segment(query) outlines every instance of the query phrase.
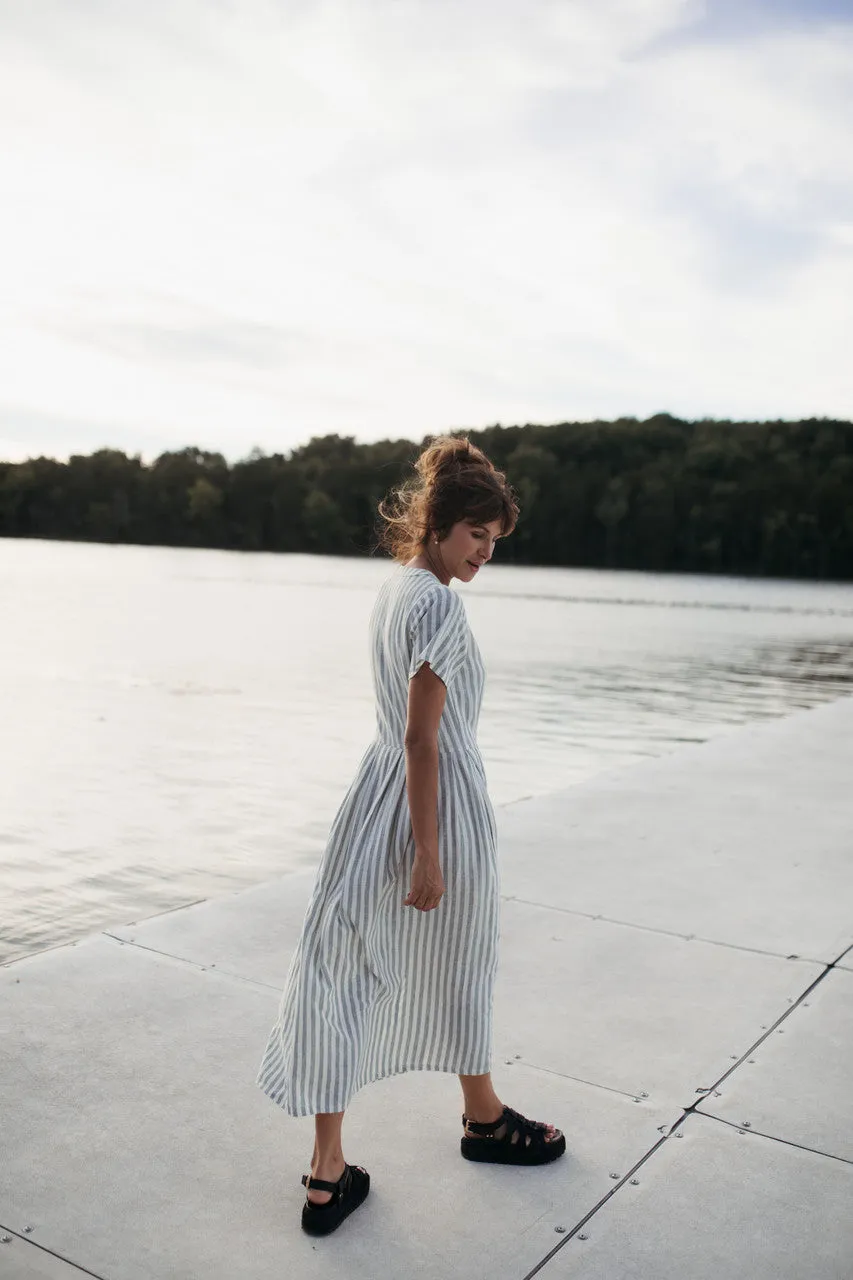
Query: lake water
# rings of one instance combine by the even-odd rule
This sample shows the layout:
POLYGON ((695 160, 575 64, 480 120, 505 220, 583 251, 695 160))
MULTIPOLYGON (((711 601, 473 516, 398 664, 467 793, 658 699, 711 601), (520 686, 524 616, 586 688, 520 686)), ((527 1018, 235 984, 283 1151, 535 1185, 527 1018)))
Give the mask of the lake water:
MULTIPOLYGON (((0 904, 0 961, 317 863, 332 819, 375 728, 366 625, 378 585, 395 568, 387 561, 45 542, 0 539, 0 904)), ((491 565, 461 590, 488 671, 479 738, 495 806, 572 784, 602 770, 700 741, 748 721, 781 715, 844 695, 853 685, 853 586, 491 565)))

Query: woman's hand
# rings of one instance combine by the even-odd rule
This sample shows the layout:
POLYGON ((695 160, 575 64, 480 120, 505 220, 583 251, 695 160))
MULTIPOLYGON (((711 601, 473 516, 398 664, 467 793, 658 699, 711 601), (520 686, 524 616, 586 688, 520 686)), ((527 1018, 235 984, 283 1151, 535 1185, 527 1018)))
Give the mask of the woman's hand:
POLYGON ((445 892, 445 886, 438 858, 434 855, 416 852, 413 867, 411 889, 403 904, 424 911, 432 910, 438 905, 445 892))

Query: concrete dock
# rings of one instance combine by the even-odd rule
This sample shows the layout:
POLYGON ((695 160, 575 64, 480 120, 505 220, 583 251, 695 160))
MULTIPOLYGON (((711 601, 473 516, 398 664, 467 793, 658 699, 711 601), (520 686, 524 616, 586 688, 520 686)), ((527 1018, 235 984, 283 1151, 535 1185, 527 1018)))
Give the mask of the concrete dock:
POLYGON ((345 1157, 371 1171, 372 1191, 364 1206, 327 1240, 311 1240, 298 1227, 314 1122, 285 1116, 253 1083, 314 877, 303 872, 49 950, 0 968, 0 1277, 120 1280, 351 1280, 354 1276, 487 1280, 851 1280, 853 1269, 853 697, 779 720, 759 723, 557 793, 498 808, 502 879, 502 947, 495 1008, 495 1080, 504 1101, 567 1132, 567 1155, 550 1166, 528 1169, 469 1164, 460 1157, 461 1095, 454 1076, 424 1072, 379 1081, 355 1096, 343 1130, 345 1157))

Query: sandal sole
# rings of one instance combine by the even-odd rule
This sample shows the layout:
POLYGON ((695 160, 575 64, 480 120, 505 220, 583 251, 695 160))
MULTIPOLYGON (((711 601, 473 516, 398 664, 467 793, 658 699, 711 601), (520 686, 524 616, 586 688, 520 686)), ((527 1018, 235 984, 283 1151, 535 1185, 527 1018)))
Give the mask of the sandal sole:
POLYGON ((357 1208, 365 1201, 370 1188, 370 1176, 366 1173, 363 1187, 353 1193, 339 1209, 325 1210, 321 1207, 308 1208, 309 1201, 303 1206, 301 1222, 303 1231, 312 1236, 323 1236, 331 1233, 357 1208))
POLYGON ((533 1166, 549 1163, 561 1156, 566 1150, 565 1134, 558 1139, 546 1144, 544 1148, 533 1153, 523 1147, 519 1150, 508 1147, 501 1149, 499 1145, 489 1146, 481 1140, 463 1137, 460 1141, 462 1157, 472 1161, 486 1163, 498 1163, 522 1166, 533 1166))

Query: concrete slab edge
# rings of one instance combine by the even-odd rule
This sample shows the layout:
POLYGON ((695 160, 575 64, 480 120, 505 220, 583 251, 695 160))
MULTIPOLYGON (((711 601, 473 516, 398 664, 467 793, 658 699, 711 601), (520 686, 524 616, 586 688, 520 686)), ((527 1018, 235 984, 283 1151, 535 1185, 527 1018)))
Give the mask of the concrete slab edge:
MULTIPOLYGON (((623 1188, 637 1178, 636 1174, 673 1135, 672 1131, 666 1134, 650 1147, 595 1205, 571 1228, 567 1228, 556 1245, 532 1268, 520 1280, 530 1280, 539 1273, 572 1238, 579 1236, 583 1239, 583 1227, 623 1188)), ((682 1124, 683 1116, 675 1125, 682 1124)))
POLYGON ((502 808, 544 799, 559 799, 569 797, 580 787, 591 791, 610 791, 612 787, 647 771, 656 772, 677 756, 683 759, 693 753, 714 752, 722 748, 727 739, 736 734, 741 740, 757 739, 759 746, 766 738, 774 736, 780 724, 788 725, 792 721, 802 722, 809 716, 811 725, 824 716, 831 715, 838 704, 853 701, 853 693, 845 693, 810 706, 789 708, 782 714, 730 724, 705 738, 682 740, 677 747, 660 754, 653 754, 598 771, 589 777, 579 779, 566 786, 550 789, 546 792, 533 793, 502 803, 502 808))
POLYGON ((132 947, 164 958, 173 960, 185 965, 203 972, 215 971, 216 974, 225 976, 249 985, 280 992, 281 984, 275 985, 230 970, 218 965, 214 962, 204 965, 187 957, 139 942, 119 937, 107 931, 103 931, 99 936, 107 938, 121 946, 132 947))
POLYGON ((839 964, 841 958, 849 953, 853 953, 853 943, 842 952, 842 956, 832 962, 823 957, 806 956, 794 953, 785 953, 739 944, 731 943, 718 939, 690 933, 685 933, 608 916, 601 913, 591 913, 519 897, 518 895, 502 895, 502 901, 513 901, 521 904, 553 911, 560 914, 576 916, 591 920, 639 930, 658 935, 678 938, 687 941, 695 941, 732 950, 796 961, 816 965, 839 964))
MULTIPOLYGON (((715 1116, 692 1108, 675 1123, 670 1132, 666 1134, 647 1151, 632 1167, 574 1226, 562 1233, 559 1241, 539 1262, 522 1276, 519 1280, 533 1280, 573 1238, 577 1237, 583 1241, 586 1237, 583 1230, 611 1199, 630 1185, 638 1185, 637 1172, 656 1155, 667 1142, 683 1136, 683 1126, 689 1119, 700 1116, 705 1120, 720 1120, 715 1116)), ((835 1160, 845 1164, 853 1164, 853 1162, 807 1147, 803 1147, 754 1130, 740 1131, 768 1141, 779 1141, 782 1145, 835 1160)), ((738 1126, 722 1121, 728 1127, 737 1130, 738 1126)))
POLYGON ((682 1136, 685 1123, 694 1116, 717 1120, 742 1133, 757 1136, 847 1164, 853 1163, 845 1158, 788 1141, 772 1134, 750 1128, 742 1128, 711 1113, 701 1110, 701 1103, 708 1096, 716 1092, 721 1084, 748 1060, 751 1054, 771 1035, 779 1031, 780 1026, 815 989, 849 952, 845 951, 816 977, 775 1021, 764 1029, 764 1033, 754 1041, 720 1077, 710 1085, 701 1089, 702 1096, 689 1105, 657 1142, 653 1144, 600 1200, 570 1228, 561 1233, 561 1240, 520 1280, 532 1280, 574 1236, 580 1236, 585 1225, 627 1184, 631 1184, 639 1169, 649 1161, 667 1141, 682 1136))
POLYGON ((157 919, 163 916, 176 913, 213 900, 206 897, 200 897, 147 915, 122 922, 122 927, 127 927, 157 919))
MULTIPOLYGON (((82 1265, 74 1262, 65 1256, 43 1246, 29 1236, 0 1224, 0 1252, 5 1248, 24 1246, 25 1251, 32 1251, 30 1256, 34 1258, 43 1257, 45 1262, 53 1261, 81 1276, 91 1277, 95 1280, 108 1280, 100 1273, 96 1273, 82 1265)), ((2 1251, 0 1253, 0 1263, 4 1260, 2 1251)))
POLYGON ((595 1088, 627 1098, 631 1098, 636 1102, 640 1102, 649 1096, 646 1092, 635 1094, 629 1091, 606 1085, 588 1079, 557 1071, 555 1069, 542 1066, 525 1058, 521 1055, 516 1055, 512 1059, 504 1058, 505 1065, 513 1065, 517 1062, 521 1065, 533 1070, 595 1088))
MULTIPOLYGON (((789 1007, 772 1023, 762 1027, 763 1033, 739 1056, 732 1055, 734 1062, 712 1085, 696 1090, 706 1097, 713 1093, 739 1068, 749 1060, 751 1054, 772 1035, 784 1030, 781 1025, 806 999, 836 966, 837 961, 825 966, 824 970, 795 998, 789 998, 789 1007)), ((685 1115, 697 1109, 702 1099, 698 1099, 685 1110, 685 1115)))
POLYGON ((703 1110, 700 1104, 695 1113, 718 1122, 736 1130, 739 1134, 760 1136, 788 1147, 800 1150, 845 1164, 853 1165, 853 1159, 839 1155, 829 1151, 802 1143, 798 1143, 762 1129, 757 1128, 749 1122, 742 1126, 714 1113, 703 1110))

